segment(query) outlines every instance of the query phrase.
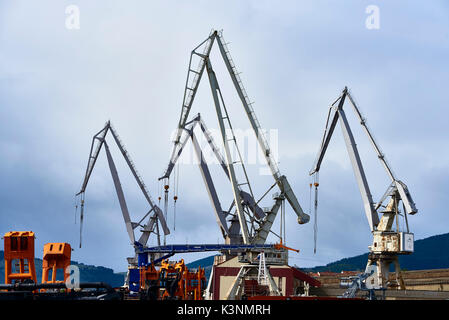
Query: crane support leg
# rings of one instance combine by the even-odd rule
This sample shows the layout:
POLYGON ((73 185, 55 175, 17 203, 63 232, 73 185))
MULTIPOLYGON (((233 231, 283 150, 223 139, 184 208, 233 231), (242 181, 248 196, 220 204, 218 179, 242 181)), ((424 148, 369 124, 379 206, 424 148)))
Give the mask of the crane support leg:
POLYGON ((248 267, 247 269, 246 266, 242 266, 238 274, 234 280, 225 298, 225 300, 235 300, 236 297, 239 289, 241 287, 244 277, 248 271, 248 267))

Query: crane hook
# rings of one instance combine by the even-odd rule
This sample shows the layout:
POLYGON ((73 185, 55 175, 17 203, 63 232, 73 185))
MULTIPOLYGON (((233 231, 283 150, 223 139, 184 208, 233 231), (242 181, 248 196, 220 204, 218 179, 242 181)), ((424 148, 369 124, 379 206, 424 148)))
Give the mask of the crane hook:
POLYGON ((313 184, 315 188, 314 197, 314 254, 316 254, 317 246, 317 236, 318 230, 317 219, 318 199, 318 188, 319 184, 318 179, 319 181, 318 173, 315 173, 314 176, 314 182, 313 184))
POLYGON ((82 246, 82 229, 83 225, 84 209, 84 193, 81 194, 80 209, 80 244, 79 248, 83 247, 82 246))

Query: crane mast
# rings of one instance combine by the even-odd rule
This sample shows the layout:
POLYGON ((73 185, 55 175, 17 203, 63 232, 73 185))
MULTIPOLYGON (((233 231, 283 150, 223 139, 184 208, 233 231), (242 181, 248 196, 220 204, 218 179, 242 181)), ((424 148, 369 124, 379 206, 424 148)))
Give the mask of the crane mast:
MULTIPOLYGON (((282 202, 287 199, 298 217, 298 223, 302 224, 308 222, 310 218, 302 209, 286 177, 281 174, 260 125, 226 44, 223 38, 222 32, 213 30, 209 37, 192 50, 190 58, 180 117, 169 166, 164 176, 160 178, 167 180, 187 140, 182 140, 183 133, 187 132, 192 139, 197 156, 200 152, 192 127, 188 128, 191 123, 188 119, 199 84, 204 72, 207 73, 219 125, 224 151, 224 156, 220 154, 217 156, 230 182, 234 199, 230 209, 235 206, 234 218, 238 220, 238 227, 241 234, 241 240, 244 244, 257 243, 264 243, 267 237, 282 202), (260 200, 255 199, 234 133, 218 81, 210 59, 210 53, 214 42, 216 42, 229 74, 240 99, 274 179, 276 183, 263 195, 265 196, 276 184, 281 192, 275 199, 275 203, 269 212, 265 212, 256 205, 260 200), (231 153, 231 143, 236 148, 238 159, 234 159, 231 153), (236 165, 240 165, 244 174, 237 178, 236 165), (248 227, 248 217, 252 227, 248 227), (194 67, 196 61, 198 67, 194 67), (248 188, 244 192, 243 187, 248 188)), ((211 190, 214 190, 212 181, 204 167, 205 162, 201 160, 200 165, 204 180, 213 204, 216 215, 222 212, 218 199, 213 191, 211 197, 211 190)), ((229 233, 235 233, 236 227, 234 219, 233 228, 228 227, 229 233)), ((226 234, 223 221, 218 222, 222 231, 226 234)), ((219 153, 215 144, 211 145, 215 154, 219 153)), ((210 141, 210 137, 205 137, 210 141)))
POLYGON ((362 199, 366 216, 373 236, 373 244, 369 246, 370 252, 366 272, 376 270, 372 275, 366 277, 371 284, 368 288, 380 289, 388 287, 389 266, 394 263, 396 271, 396 278, 400 288, 405 288, 400 272, 398 255, 413 253, 413 235, 409 230, 407 214, 413 215, 418 212, 406 185, 395 176, 368 127, 364 118, 346 86, 340 97, 331 104, 321 145, 310 175, 318 175, 325 154, 337 123, 340 123, 347 150, 362 199), (346 99, 350 102, 358 119, 369 139, 391 182, 381 199, 376 204, 373 200, 357 146, 343 107, 346 99), (399 231, 399 216, 403 216, 405 223, 406 231, 399 231), (403 204, 403 215, 400 214, 399 201, 403 204), (396 219, 396 230, 393 229, 393 224, 396 219), (382 205, 388 197, 388 204, 382 205), (379 213, 383 214, 379 220, 379 213), (382 207, 384 211, 378 211, 382 207))

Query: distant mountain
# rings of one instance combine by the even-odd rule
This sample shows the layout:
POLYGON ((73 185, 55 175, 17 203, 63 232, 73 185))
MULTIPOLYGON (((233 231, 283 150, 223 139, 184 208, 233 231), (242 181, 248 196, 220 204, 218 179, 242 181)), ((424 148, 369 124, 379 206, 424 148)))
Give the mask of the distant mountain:
MULTIPOLYGON (((71 265, 76 265, 80 270, 80 282, 105 282, 109 284, 114 287, 118 287, 123 285, 126 273, 115 273, 112 269, 100 266, 87 265, 75 261, 71 261, 71 265)), ((35 258, 35 265, 37 281, 40 283, 42 278, 42 259, 35 258)), ((4 252, 0 250, 0 283, 4 283, 4 275, 5 271, 4 269, 5 265, 4 260, 4 252)), ((58 280, 60 280, 58 276, 58 280)))
MULTIPOLYGON (((413 254, 409 255, 400 256, 399 259, 402 270, 413 270, 436 269, 449 268, 449 233, 446 234, 438 235, 415 241, 415 250, 413 254)), ((318 266, 311 268, 299 268, 302 270, 308 272, 319 272, 328 271, 332 272, 351 271, 364 271, 368 257, 368 253, 339 260, 328 264, 324 266, 318 266)), ((210 256, 202 259, 191 262, 187 266, 191 268, 195 268, 199 266, 206 268, 206 273, 209 274, 211 268, 212 268, 214 256, 210 256)))
MULTIPOLYGON (((410 255, 404 255, 399 257, 401 269, 408 270, 415 270, 436 269, 449 268, 449 233, 446 233, 415 241, 414 253, 410 255)), ((368 253, 339 260, 328 264, 324 266, 317 266, 313 268, 301 268, 305 271, 318 272, 328 271, 332 272, 351 271, 362 271, 365 269, 368 257, 368 253)))
POLYGON ((199 267, 204 268, 205 270, 205 276, 208 281, 211 272, 214 261, 215 254, 214 256, 213 256, 211 256, 197 260, 194 261, 190 263, 186 264, 187 268, 192 269, 196 269, 199 267))

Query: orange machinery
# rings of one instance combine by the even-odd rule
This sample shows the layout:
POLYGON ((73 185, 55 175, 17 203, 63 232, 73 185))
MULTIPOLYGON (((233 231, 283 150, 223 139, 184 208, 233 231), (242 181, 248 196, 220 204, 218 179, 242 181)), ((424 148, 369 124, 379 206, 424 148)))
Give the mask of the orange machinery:
POLYGON ((37 284, 34 260, 34 244, 35 236, 33 231, 13 231, 13 232, 9 232, 4 235, 4 249, 5 271, 5 283, 10 284, 13 282, 25 282, 32 281, 37 284))
POLYGON ((65 282, 69 276, 69 274, 65 272, 66 268, 70 266, 71 256, 71 248, 70 244, 66 243, 48 243, 44 245, 43 264, 42 283, 58 283, 65 282), (64 281, 59 280, 58 282, 56 279, 58 269, 62 269, 62 273, 64 274, 64 281), (48 277, 51 269, 51 279, 48 277))
POLYGON ((178 262, 171 262, 167 260, 163 260, 158 270, 152 265, 140 268, 140 284, 141 290, 148 289, 146 284, 150 283, 157 284, 157 288, 162 288, 162 290, 158 290, 157 298, 163 300, 167 299, 188 300, 202 300, 202 293, 206 285, 205 270, 199 267, 197 271, 190 271, 186 266, 183 259, 178 262))
POLYGON ((167 260, 162 261, 159 271, 161 282, 166 284, 166 289, 162 295, 162 299, 173 298, 181 300, 202 300, 202 290, 204 289, 206 281, 205 276, 204 269, 200 268, 196 271, 192 272, 186 266, 183 259, 178 262, 170 262, 167 260), (170 281, 177 282, 176 288, 170 294, 168 286, 170 285, 170 281))

